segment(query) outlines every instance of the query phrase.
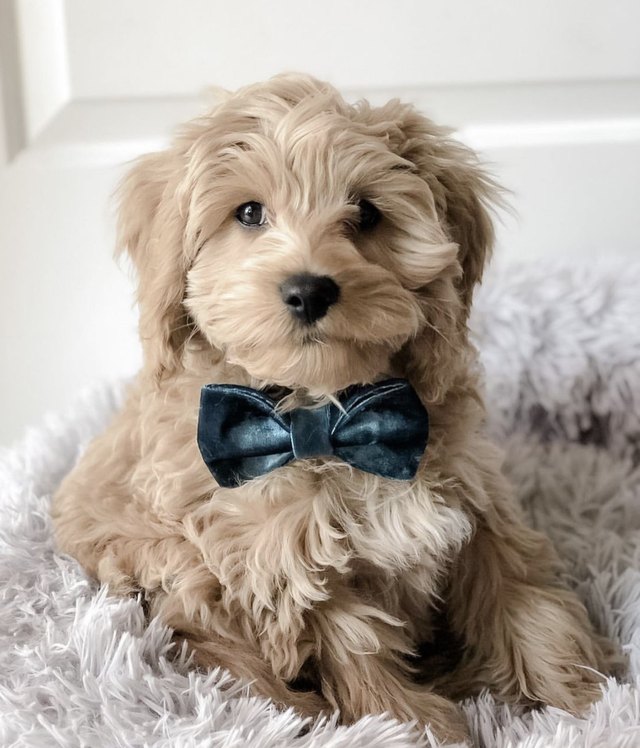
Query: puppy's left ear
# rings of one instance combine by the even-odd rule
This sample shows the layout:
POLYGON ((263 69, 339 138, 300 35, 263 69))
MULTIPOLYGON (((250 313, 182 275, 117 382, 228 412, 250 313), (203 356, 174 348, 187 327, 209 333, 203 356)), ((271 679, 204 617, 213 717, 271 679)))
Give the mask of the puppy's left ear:
POLYGON ((459 246, 458 258, 462 271, 458 284, 461 299, 468 314, 471 303, 474 287, 481 279, 485 265, 490 256, 494 241, 494 230, 490 211, 492 206, 502 204, 500 188, 483 169, 474 151, 451 137, 449 129, 437 126, 410 106, 400 105, 401 109, 398 117, 400 137, 396 147, 399 154, 417 167, 418 172, 429 185, 443 229, 449 238, 459 246))
POLYGON ((133 262, 138 278, 137 296, 140 318, 139 327, 144 356, 144 370, 158 381, 166 374, 180 365, 183 345, 189 334, 188 318, 183 305, 187 259, 185 255, 185 212, 179 201, 180 183, 183 173, 183 159, 175 148, 141 157, 121 183, 118 194, 120 208, 118 226, 117 254, 126 252, 133 262))

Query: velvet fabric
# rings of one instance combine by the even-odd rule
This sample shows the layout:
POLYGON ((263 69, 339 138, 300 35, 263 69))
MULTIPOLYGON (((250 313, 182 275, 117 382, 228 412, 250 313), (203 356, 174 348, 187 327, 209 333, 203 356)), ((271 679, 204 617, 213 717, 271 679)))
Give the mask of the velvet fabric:
POLYGON ((333 455, 361 470, 392 479, 409 480, 414 477, 427 444, 429 427, 428 413, 410 384, 404 379, 389 379, 376 384, 349 388, 340 397, 341 409, 332 403, 313 408, 300 408, 284 413, 277 412, 275 402, 265 393, 243 386, 227 384, 210 384, 202 387, 198 428, 198 444, 204 461, 220 486, 234 487, 295 460, 333 455))

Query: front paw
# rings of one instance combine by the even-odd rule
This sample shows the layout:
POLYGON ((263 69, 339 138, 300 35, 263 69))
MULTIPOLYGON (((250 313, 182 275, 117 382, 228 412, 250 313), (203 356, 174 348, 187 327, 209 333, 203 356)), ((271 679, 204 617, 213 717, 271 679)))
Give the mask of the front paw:
POLYGON ((582 716, 587 713, 591 705, 602 698, 602 687, 606 678, 600 670, 605 660, 598 643, 590 634, 581 632, 582 636, 561 638, 540 648, 537 658, 529 661, 529 666, 518 677, 524 696, 538 704, 552 706, 565 710, 576 716, 582 716), (535 662, 535 669, 530 667, 531 662, 535 662))
POLYGON ((513 657, 512 664, 523 696, 535 703, 557 707, 576 715, 584 715, 593 703, 601 698, 605 677, 602 673, 611 661, 611 645, 603 646, 605 640, 594 632, 588 620, 585 610, 573 593, 566 590, 550 588, 537 591, 531 600, 531 608, 526 616, 521 617, 517 639, 512 637, 512 649, 518 656, 513 657))
MULTIPOLYGON (((466 718, 458 705, 446 698, 431 693, 426 710, 418 715, 420 724, 428 727, 434 736, 444 745, 470 745, 470 733, 466 718)), ((422 711, 418 699, 417 711, 422 711)))
POLYGON ((550 674, 547 684, 530 695, 536 703, 562 709, 576 716, 583 716, 589 711, 590 707, 602 697, 602 689, 601 684, 604 680, 594 674, 594 678, 586 677, 576 677, 570 680, 560 681, 557 676, 550 674))
POLYGON ((396 699, 389 702, 384 710, 401 721, 417 720, 420 730, 428 729, 437 740, 443 745, 469 745, 470 735, 467 721, 459 705, 447 698, 427 689, 407 688, 401 693, 396 694, 396 699))

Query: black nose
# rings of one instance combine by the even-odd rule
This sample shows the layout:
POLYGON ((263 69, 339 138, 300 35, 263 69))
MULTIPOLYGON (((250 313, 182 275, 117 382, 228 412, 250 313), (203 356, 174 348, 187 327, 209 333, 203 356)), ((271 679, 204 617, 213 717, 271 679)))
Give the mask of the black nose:
POLYGON ((303 322, 310 324, 325 316, 329 307, 338 301, 340 294, 340 287, 328 276, 319 276, 305 273, 292 276, 282 283, 280 287, 281 297, 292 315, 303 322))

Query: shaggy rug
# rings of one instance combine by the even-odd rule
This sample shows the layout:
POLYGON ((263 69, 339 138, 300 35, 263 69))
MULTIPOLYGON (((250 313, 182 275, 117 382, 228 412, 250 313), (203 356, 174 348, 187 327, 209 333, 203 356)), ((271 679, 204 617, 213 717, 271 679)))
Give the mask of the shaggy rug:
MULTIPOLYGON (((587 606, 598 628, 620 643, 629 657, 629 671, 624 681, 604 680, 602 700, 580 719, 556 709, 528 712, 499 705, 488 694, 463 704, 476 745, 491 748, 640 747, 640 267, 626 264, 585 269, 523 266, 493 272, 478 296, 473 325, 486 371, 490 429, 506 449, 505 469, 513 481, 529 521, 549 534, 566 563, 568 576, 587 606)), ((291 711, 279 712, 269 702, 251 696, 225 672, 195 673, 189 670, 184 652, 174 652, 169 631, 154 621, 147 627, 139 601, 112 599, 87 578, 73 560, 55 553, 48 513, 51 494, 89 440, 105 426, 120 398, 120 387, 103 386, 83 395, 68 414, 49 417, 0 459, 0 746, 159 746, 211 748, 340 748, 344 747, 393 748, 434 745, 428 733, 380 716, 371 716, 350 727, 339 727, 332 718, 310 725, 291 711)))

